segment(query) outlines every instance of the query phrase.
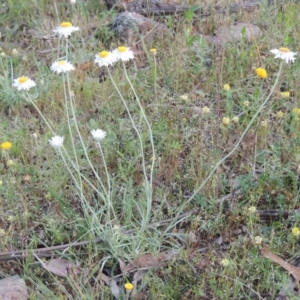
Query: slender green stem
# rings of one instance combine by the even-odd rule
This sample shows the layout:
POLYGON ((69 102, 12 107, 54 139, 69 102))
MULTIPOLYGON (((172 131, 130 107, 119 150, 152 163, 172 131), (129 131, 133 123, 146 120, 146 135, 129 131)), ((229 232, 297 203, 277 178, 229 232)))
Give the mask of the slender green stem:
POLYGON ((146 123, 149 133, 152 150, 152 159, 150 175, 149 186, 147 186, 147 194, 148 198, 147 205, 147 215, 146 222, 150 219, 150 215, 152 206, 152 189, 153 175, 155 160, 155 150, 153 138, 153 134, 151 126, 148 120, 143 107, 137 94, 128 75, 126 67, 124 61, 123 63, 123 67, 125 76, 133 92, 143 117, 146 123))
POLYGON ((133 127, 137 134, 140 144, 142 160, 142 165, 144 177, 146 182, 148 182, 148 179, 146 171, 146 165, 145 160, 144 149, 141 135, 139 131, 136 126, 129 109, 127 104, 123 96, 115 82, 108 67, 107 66, 108 73, 111 80, 113 84, 123 103, 131 122, 133 127))

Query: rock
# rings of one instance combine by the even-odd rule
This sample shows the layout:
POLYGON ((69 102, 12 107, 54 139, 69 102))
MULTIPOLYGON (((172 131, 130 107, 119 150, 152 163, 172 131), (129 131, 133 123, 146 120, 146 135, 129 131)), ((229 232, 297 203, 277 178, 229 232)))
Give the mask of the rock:
POLYGON ((120 41, 127 46, 136 48, 137 47, 142 46, 142 38, 146 46, 150 48, 155 46, 158 41, 162 41, 165 37, 171 35, 168 27, 149 18, 143 16, 139 14, 132 12, 122 12, 117 15, 112 24, 111 28, 120 41))
POLYGON ((10 277, 0 280, 0 299, 3 300, 25 300, 29 299, 29 297, 24 279, 20 278, 18 275, 10 277))

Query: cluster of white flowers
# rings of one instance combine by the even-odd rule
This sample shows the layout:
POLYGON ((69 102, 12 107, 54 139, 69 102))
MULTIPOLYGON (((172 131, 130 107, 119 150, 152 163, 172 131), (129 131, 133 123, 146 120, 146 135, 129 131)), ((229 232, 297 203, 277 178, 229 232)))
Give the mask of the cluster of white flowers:
MULTIPOLYGON (((130 60, 134 58, 133 52, 129 47, 121 46, 116 49, 112 51, 102 51, 95 55, 95 59, 94 62, 100 67, 104 66, 107 67, 119 61, 125 62, 130 60)), ((59 38, 67 38, 74 32, 78 31, 80 29, 74 26, 69 22, 62 22, 53 32, 59 36, 59 38)), ((275 58, 280 58, 288 63, 290 62, 294 62, 297 52, 291 52, 288 48, 283 48, 276 49, 272 49, 271 53, 275 54, 275 58)), ((58 60, 51 65, 50 69, 54 72, 58 74, 62 73, 66 73, 74 70, 74 66, 69 62, 65 60, 58 60)), ((19 91, 23 90, 27 91, 32 88, 36 86, 35 82, 26 76, 22 76, 14 80, 13 86, 17 88, 19 91)), ((64 138, 58 135, 53 137, 49 141, 49 143, 53 148, 58 149, 63 146, 64 138)), ((91 131, 91 135, 96 142, 99 142, 105 138, 106 132, 100 129, 96 129, 91 131)), ((150 52, 152 53, 156 53, 156 49, 151 49, 150 52)), ((71 1, 71 3, 76 3, 76 1, 71 1)))
MULTIPOLYGON (((63 145, 64 139, 65 138, 57 135, 55 136, 54 136, 50 139, 49 140, 49 144, 55 149, 60 149, 63 145)), ((91 134, 93 138, 96 142, 100 142, 102 140, 106 137, 106 132, 100 129, 95 129, 97 130, 91 130, 91 134)))
POLYGON ((128 61, 134 58, 134 54, 130 48, 123 46, 121 46, 116 49, 110 52, 108 51, 102 51, 95 56, 95 64, 96 64, 100 67, 104 66, 108 67, 108 66, 113 64, 118 61, 128 61))

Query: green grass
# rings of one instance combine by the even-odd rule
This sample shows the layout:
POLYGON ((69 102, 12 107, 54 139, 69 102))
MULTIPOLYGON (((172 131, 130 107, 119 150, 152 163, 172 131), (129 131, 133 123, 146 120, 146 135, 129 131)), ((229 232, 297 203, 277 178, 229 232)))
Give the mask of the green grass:
MULTIPOLYGON (((299 52, 298 3, 286 3, 280 8, 264 6, 250 14, 236 16, 241 22, 247 20, 263 29, 263 35, 253 42, 241 41, 218 48, 188 31, 192 24, 199 33, 208 34, 212 29, 233 21, 234 15, 220 20, 212 17, 202 21, 191 14, 164 21, 174 27, 175 35, 169 40, 157 45, 156 68, 151 54, 141 56, 125 65, 134 90, 130 87, 121 64, 110 68, 114 80, 127 105, 140 136, 139 140, 125 107, 106 70, 107 80, 99 84, 99 68, 95 66, 83 71, 79 69, 83 63, 92 62, 96 53, 104 49, 112 50, 119 44, 107 27, 115 13, 106 13, 104 6, 97 1, 79 1, 74 7, 63 1, 54 5, 48 1, 25 0, 17 5, 14 1, 7 1, 1 7, 7 12, 1 15, 1 47, 4 54, 0 56, 1 93, 0 100, 0 142, 11 141, 13 148, 1 151, 0 198, 0 248, 2 252, 28 250, 27 256, 15 261, 1 261, 1 278, 18 275, 25 279, 31 299, 113 299, 112 288, 100 280, 100 273, 119 279, 120 299, 128 299, 122 285, 128 281, 133 282, 135 271, 123 276, 118 260, 129 263, 146 254, 156 255, 167 250, 179 250, 178 255, 165 263, 146 272, 136 288, 147 299, 247 299, 268 293, 271 299, 287 285, 289 277, 286 271, 260 254, 261 247, 265 245, 286 260, 298 257, 299 239, 292 235, 292 227, 300 227, 298 214, 267 220, 249 212, 248 208, 254 206, 259 210, 298 210, 300 149, 299 115, 293 108, 299 108, 299 59, 293 64, 284 64, 274 91, 266 105, 254 120, 241 142, 229 158, 222 160, 235 146, 275 84, 281 62, 268 51, 283 46, 299 52), (67 120, 62 76, 49 71, 52 62, 65 56, 65 48, 54 39, 41 39, 53 34, 51 30, 66 19, 82 29, 70 37, 69 59, 77 68, 69 74, 76 108, 76 118, 84 145, 80 141, 73 117, 67 120), (82 273, 61 278, 43 269, 31 253, 34 249, 86 241, 86 245, 53 251, 45 261, 55 255, 61 256, 78 265, 82 273), (34 106, 39 109, 56 134, 65 137, 64 145, 77 170, 69 162, 70 174, 58 153, 47 142, 53 135, 34 106), (23 75, 30 76, 38 86, 30 91, 34 105, 12 86, 12 80, 23 75), (90 134, 91 129, 104 129, 108 134, 101 144, 105 159, 105 164, 90 134), (153 184, 149 187, 153 155, 149 130, 138 104, 136 93, 150 123, 155 150, 153 184), (254 70, 259 67, 265 67, 269 76, 264 80, 257 77, 254 70), (99 183, 107 188, 109 182, 111 188, 107 196, 99 183), (225 116, 232 120, 227 126, 221 123, 225 116), (282 91, 291 91, 288 99, 281 96, 282 91), (254 243, 257 236, 262 237, 262 246, 254 243), (232 88, 227 92, 222 89, 227 82, 232 88), (221 265, 224 258, 229 260, 229 266, 221 265), (207 115, 202 110, 206 105, 210 110, 207 115), (232 121, 234 116, 240 116, 237 124, 232 121), (139 143, 143 144, 144 164, 139 143), (102 238, 102 242, 95 243, 95 238, 102 238), (13 55, 13 49, 17 49, 19 55, 13 55), (93 171, 85 153, 92 163, 93 171)), ((288 299, 298 298, 287 290, 288 299)), ((68 112, 73 115, 69 103, 68 112)))

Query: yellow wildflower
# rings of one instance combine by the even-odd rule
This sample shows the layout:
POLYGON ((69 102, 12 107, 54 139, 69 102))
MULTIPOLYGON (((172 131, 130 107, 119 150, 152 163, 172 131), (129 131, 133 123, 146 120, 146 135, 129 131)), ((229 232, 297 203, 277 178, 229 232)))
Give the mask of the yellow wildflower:
POLYGON ((238 123, 239 121, 239 117, 238 116, 234 116, 232 119, 232 120, 234 123, 238 123))
POLYGON ((276 118, 278 119, 282 119, 284 116, 284 114, 281 110, 276 113, 276 118))
POLYGON ((262 242, 262 237, 258 236, 255 236, 254 241, 255 239, 255 244, 260 245, 262 242))
POLYGON ((8 150, 12 147, 12 143, 8 142, 4 142, 0 145, 3 151, 4 150, 8 150))
POLYGON ((300 231, 298 227, 293 227, 292 230, 292 234, 297 237, 300 235, 300 231))
POLYGON ((210 110, 210 108, 206 106, 205 105, 202 109, 202 112, 205 114, 209 114, 210 110))
POLYGON ((286 92, 281 92, 281 96, 284 98, 289 98, 290 96, 290 92, 288 91, 284 91, 286 92))
POLYGON ((244 101, 243 105, 246 107, 248 107, 250 103, 250 102, 246 100, 247 101, 244 101))
POLYGON ((228 266, 230 262, 228 259, 223 259, 221 262, 224 267, 228 266))
POLYGON ((134 287, 132 283, 128 282, 124 284, 125 289, 128 291, 134 290, 133 289, 134 287))
POLYGON ((267 77, 267 73, 265 69, 263 68, 257 68, 256 71, 257 76, 261 78, 262 79, 268 78, 267 77))
POLYGON ((231 88, 229 84, 224 84, 223 89, 225 90, 223 91, 227 91, 226 92, 230 90, 231 88))
POLYGON ((230 122, 230 118, 228 117, 223 117, 222 122, 222 123, 224 126, 228 126, 230 122))

